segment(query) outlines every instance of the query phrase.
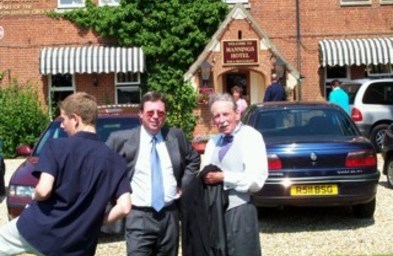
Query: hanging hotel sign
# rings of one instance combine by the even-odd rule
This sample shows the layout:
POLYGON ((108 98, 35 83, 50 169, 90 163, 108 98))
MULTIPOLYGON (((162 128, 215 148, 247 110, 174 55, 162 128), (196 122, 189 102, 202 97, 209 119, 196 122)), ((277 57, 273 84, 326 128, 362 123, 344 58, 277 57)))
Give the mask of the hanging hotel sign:
POLYGON ((235 40, 233 41, 223 41, 223 65, 249 65, 258 64, 258 40, 235 40))

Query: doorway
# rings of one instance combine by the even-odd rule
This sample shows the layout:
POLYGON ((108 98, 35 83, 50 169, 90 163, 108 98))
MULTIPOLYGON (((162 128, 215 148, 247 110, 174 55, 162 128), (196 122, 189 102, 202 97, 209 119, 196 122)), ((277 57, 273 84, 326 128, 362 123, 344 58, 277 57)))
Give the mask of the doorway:
POLYGON ((231 88, 236 85, 242 88, 243 92, 243 98, 247 100, 249 103, 250 97, 249 91, 250 93, 249 84, 249 73, 248 71, 244 71, 242 72, 234 72, 225 74, 224 79, 224 87, 223 85, 224 92, 231 94, 231 88))

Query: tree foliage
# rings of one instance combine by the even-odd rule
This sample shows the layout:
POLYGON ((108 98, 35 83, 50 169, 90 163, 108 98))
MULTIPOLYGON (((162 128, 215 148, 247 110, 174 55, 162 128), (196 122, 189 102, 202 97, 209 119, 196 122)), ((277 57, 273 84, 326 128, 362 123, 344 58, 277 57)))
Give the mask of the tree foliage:
POLYGON ((39 99, 38 93, 34 86, 29 84, 25 85, 20 84, 18 81, 14 80, 10 85, 0 90, 0 141, 3 143, 1 151, 5 157, 15 157, 15 148, 22 143, 25 144, 33 145, 49 121, 49 115, 42 109, 42 105, 39 99))
POLYGON ((189 83, 183 82, 183 75, 201 52, 228 12, 227 4, 220 0, 168 0, 164 1, 154 0, 122 0, 119 7, 99 7, 93 4, 90 0, 86 0, 86 9, 80 9, 60 14, 50 14, 54 17, 65 18, 84 28, 92 28, 103 37, 115 39, 120 46, 133 46, 142 47, 146 56, 146 86, 143 90, 159 90, 169 95, 171 110, 168 118, 169 124, 181 127, 189 134, 195 126, 195 119, 192 112, 196 105, 194 90, 189 83))

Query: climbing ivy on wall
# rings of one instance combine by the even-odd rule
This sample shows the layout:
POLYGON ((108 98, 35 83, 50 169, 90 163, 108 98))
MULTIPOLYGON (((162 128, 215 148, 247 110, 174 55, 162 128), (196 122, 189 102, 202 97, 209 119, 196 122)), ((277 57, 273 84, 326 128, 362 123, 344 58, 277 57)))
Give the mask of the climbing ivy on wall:
POLYGON ((143 48, 146 58, 146 72, 144 78, 144 90, 158 90, 165 93, 169 98, 169 104, 168 123, 182 128, 189 136, 193 130, 195 125, 195 118, 192 114, 192 110, 196 107, 195 92, 191 85, 183 80, 183 76, 189 67, 196 59, 217 29, 219 25, 228 13, 228 5, 220 0, 167 0, 163 1, 151 0, 122 0, 119 7, 98 7, 90 0, 86 0, 86 9, 78 9, 62 13, 50 13, 50 17, 67 19, 86 29, 92 29, 102 36, 106 38, 115 40, 119 46, 135 46, 143 48))

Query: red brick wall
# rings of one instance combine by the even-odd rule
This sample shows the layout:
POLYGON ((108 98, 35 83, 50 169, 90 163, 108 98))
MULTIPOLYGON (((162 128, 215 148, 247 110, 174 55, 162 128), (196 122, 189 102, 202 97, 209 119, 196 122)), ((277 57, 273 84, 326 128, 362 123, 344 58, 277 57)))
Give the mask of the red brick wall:
MULTIPOLYGON (((321 0, 305 1, 299 0, 300 6, 300 23, 302 47, 301 48, 301 72, 305 77, 302 84, 302 99, 314 100, 323 98, 320 89, 323 84, 320 75, 318 57, 318 42, 323 39, 359 38, 380 37, 392 37, 393 33, 393 5, 380 5, 380 0, 373 0, 371 6, 340 6, 340 0, 329 1, 321 0)), ((266 0, 262 1, 258 0, 249 0, 251 8, 250 12, 277 47, 292 64, 295 68, 297 64, 296 54, 297 52, 296 35, 296 1, 292 0, 266 0)), ((356 77, 360 74, 356 72, 356 77)))
MULTIPOLYGON (((0 2, 0 25, 4 30, 4 36, 0 41, 0 72, 4 73, 4 78, 0 82, 0 86, 7 86, 14 78, 23 83, 29 82, 37 86, 42 99, 46 101, 48 88, 47 77, 40 74, 39 69, 39 59, 41 49, 45 47, 68 46, 77 46, 109 42, 101 38, 91 30, 81 29, 70 22, 65 20, 48 18, 46 14, 30 14, 40 12, 51 9, 55 9, 57 5, 57 1, 47 1, 28 0, 24 1, 14 1, 0 2), (20 15, 13 15, 18 12, 20 15), (29 13, 25 15, 22 13, 29 13)), ((98 98, 104 98, 104 95, 98 95, 98 98)), ((105 92, 99 89, 97 92, 105 92)), ((113 86, 113 79, 110 84, 113 86)))

